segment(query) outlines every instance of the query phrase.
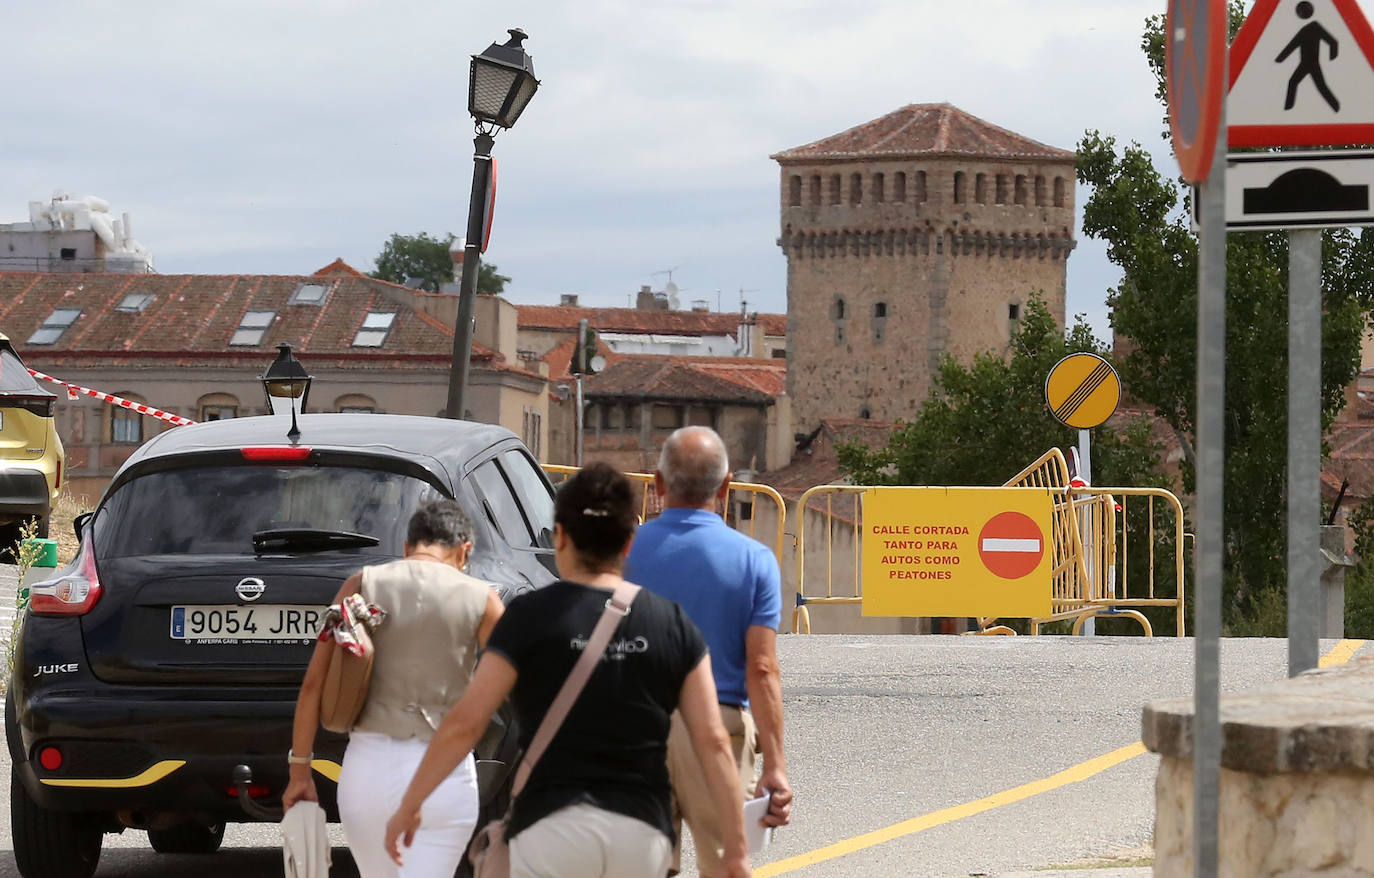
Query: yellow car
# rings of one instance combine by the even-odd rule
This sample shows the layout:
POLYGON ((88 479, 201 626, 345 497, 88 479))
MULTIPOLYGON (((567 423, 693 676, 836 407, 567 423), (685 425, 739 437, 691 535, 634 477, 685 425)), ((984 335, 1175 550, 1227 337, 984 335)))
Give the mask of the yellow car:
POLYGON ((18 538, 18 527, 34 518, 38 520, 38 537, 48 536, 50 514, 60 495, 64 472, 64 450, 56 430, 54 415, 56 395, 41 386, 29 373, 6 336, 0 335, 0 550, 7 550, 18 538))

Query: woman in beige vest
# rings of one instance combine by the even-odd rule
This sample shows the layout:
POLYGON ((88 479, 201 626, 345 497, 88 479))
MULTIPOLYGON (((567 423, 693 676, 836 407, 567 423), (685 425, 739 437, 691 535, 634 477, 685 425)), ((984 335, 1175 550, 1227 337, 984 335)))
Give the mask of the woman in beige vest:
MULTIPOLYGON (((365 568, 345 581, 334 602, 358 592, 387 613, 373 637, 375 654, 368 699, 350 736, 338 784, 338 804, 345 835, 362 878, 381 876, 453 876, 479 815, 478 791, 474 761, 470 752, 425 802, 423 825, 416 837, 416 851, 399 870, 384 850, 384 829, 444 715, 462 697, 471 679, 478 654, 504 608, 493 587, 461 572, 471 548, 472 525, 456 501, 442 500, 422 504, 409 521, 404 559, 365 568)), ((308 667, 297 702, 289 761, 291 780, 282 800, 286 809, 301 799, 318 800, 309 764, 319 717, 321 686, 328 663, 329 644, 319 644, 308 667)))

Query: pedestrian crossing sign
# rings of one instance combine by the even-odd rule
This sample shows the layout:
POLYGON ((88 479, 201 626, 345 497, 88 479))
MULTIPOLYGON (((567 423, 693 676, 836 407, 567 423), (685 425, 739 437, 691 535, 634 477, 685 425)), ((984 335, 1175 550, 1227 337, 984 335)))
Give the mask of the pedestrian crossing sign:
POLYGON ((1249 147, 1353 145, 1374 142, 1374 33, 1356 0, 1258 0, 1237 35, 1230 51, 1230 88, 1227 100, 1228 147, 1249 147))

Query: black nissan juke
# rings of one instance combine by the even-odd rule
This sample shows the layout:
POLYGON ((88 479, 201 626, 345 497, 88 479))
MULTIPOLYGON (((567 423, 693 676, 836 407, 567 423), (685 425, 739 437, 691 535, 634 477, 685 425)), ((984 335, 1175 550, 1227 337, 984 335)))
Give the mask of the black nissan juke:
MULTIPOLYGON (((457 498, 474 522, 475 541, 469 572, 498 585, 505 599, 553 581, 551 485, 518 436, 499 427, 446 419, 368 414, 305 414, 299 418, 300 436, 289 441, 279 417, 255 417, 180 427, 149 440, 119 470, 94 512, 77 520, 81 546, 73 562, 33 588, 5 705, 6 736, 12 761, 11 816, 15 857, 24 878, 88 878, 95 870, 104 833, 144 828, 157 852, 208 853, 217 849, 226 823, 268 818, 285 785, 294 702, 324 608, 344 579, 363 566, 400 557, 409 512, 423 499, 457 498)), ((483 807, 500 810, 516 752, 514 732, 506 716, 498 716, 476 751, 483 807)), ((314 763, 322 806, 336 820, 335 787, 346 738, 321 732, 314 763)))

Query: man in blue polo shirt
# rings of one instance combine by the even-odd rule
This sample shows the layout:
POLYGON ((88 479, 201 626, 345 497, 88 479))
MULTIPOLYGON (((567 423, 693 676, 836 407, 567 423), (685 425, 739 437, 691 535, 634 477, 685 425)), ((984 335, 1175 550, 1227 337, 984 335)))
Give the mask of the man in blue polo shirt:
MULTIPOLYGON (((776 637, 781 615, 781 578, 776 558, 764 545, 730 528, 714 510, 728 492, 730 480, 728 457, 720 436, 707 427, 686 427, 673 432, 662 449, 654 484, 666 508, 660 517, 638 528, 625 568, 626 579, 679 603, 702 632, 709 647, 723 722, 730 733, 741 776, 741 794, 746 797, 770 794, 768 823, 781 826, 789 822, 792 793, 787 778, 783 742, 780 675, 776 655, 776 637), (756 784, 754 778, 755 753, 762 756, 762 772, 756 784)), ((723 849, 716 811, 681 717, 674 713, 668 744, 668 760, 680 833, 683 820, 692 831, 701 876, 715 875, 723 849)))

